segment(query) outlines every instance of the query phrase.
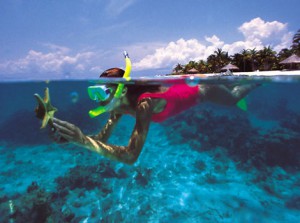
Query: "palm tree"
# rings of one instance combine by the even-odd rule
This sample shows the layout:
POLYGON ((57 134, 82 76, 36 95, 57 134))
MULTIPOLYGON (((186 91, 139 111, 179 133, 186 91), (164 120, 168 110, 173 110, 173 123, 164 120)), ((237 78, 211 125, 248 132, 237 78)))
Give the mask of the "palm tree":
POLYGON ((198 65, 197 70, 201 73, 207 73, 208 71, 207 64, 204 60, 200 60, 198 63, 198 65))
MULTIPOLYGON (((285 49, 281 49, 281 51, 277 54, 277 58, 278 62, 283 61, 285 59, 289 57, 293 54, 293 50, 291 49, 283 48, 285 49)), ((285 66, 284 64, 280 64, 278 63, 278 69, 282 69, 286 67, 285 66)))
POLYGON ((242 69, 244 65, 243 55, 239 53, 235 53, 232 57, 231 55, 231 59, 232 63, 240 68, 240 71, 245 71, 242 69))
POLYGON ((178 73, 182 72, 184 67, 180 64, 178 63, 173 70, 175 74, 178 73))
POLYGON ((230 58, 228 54, 229 53, 224 51, 220 48, 218 48, 218 49, 214 51, 214 53, 216 57, 217 65, 216 63, 216 68, 217 70, 215 71, 218 71, 224 66, 230 62, 230 58))
POLYGON ((298 54, 296 55, 300 55, 300 28, 295 34, 293 38, 292 47, 293 53, 298 54))
POLYGON ((252 49, 245 49, 240 52, 233 55, 229 57, 228 52, 224 52, 221 48, 217 48, 214 53, 209 56, 206 61, 200 60, 199 62, 191 61, 187 64, 183 66, 179 64, 173 69, 176 71, 182 69, 186 72, 191 69, 194 68, 201 72, 208 72, 212 73, 215 72, 219 72, 220 68, 227 64, 227 63, 231 62, 240 68, 240 71, 253 71, 257 69, 264 70, 269 70, 276 69, 280 68, 279 62, 288 57, 294 53, 300 56, 300 28, 295 34, 293 38, 293 43, 290 49, 282 49, 278 54, 269 46, 265 47, 257 52, 256 48, 252 49))
POLYGON ((193 61, 189 61, 189 63, 185 65, 183 70, 186 74, 190 69, 193 69, 191 68, 197 69, 198 65, 197 62, 193 61))
POLYGON ((292 55, 292 50, 285 48, 284 49, 280 49, 282 50, 277 54, 277 57, 279 57, 279 59, 285 59, 292 55))
POLYGON ((253 71, 257 69, 257 64, 258 50, 257 52, 256 48, 248 50, 250 58, 251 64, 251 71, 253 71))
POLYGON ((206 66, 206 72, 214 73, 215 72, 219 72, 221 68, 222 67, 230 62, 231 60, 228 54, 229 53, 224 51, 220 48, 218 48, 218 49, 214 51, 214 53, 209 56, 208 55, 206 66))
POLYGON ((249 59, 249 55, 248 50, 245 49, 241 51, 241 53, 243 60, 243 69, 242 69, 245 73, 246 69, 246 64, 249 59))
POLYGON ((209 57, 208 55, 207 62, 207 70, 209 73, 213 73, 217 71, 217 65, 218 63, 216 55, 212 54, 209 57))
POLYGON ((260 69, 261 68, 263 70, 270 70, 277 67, 278 61, 276 56, 276 52, 272 50, 273 49, 269 46, 264 48, 258 52, 259 56, 260 69))

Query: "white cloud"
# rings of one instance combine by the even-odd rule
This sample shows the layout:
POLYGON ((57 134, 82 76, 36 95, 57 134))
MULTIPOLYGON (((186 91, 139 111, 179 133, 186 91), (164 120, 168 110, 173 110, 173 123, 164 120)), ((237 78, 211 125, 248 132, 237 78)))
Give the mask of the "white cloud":
POLYGON ((55 45, 51 44, 45 44, 51 51, 46 53, 34 50, 30 50, 25 57, 14 61, 8 61, 4 63, 0 64, 0 70, 6 73, 36 73, 40 74, 49 73, 61 74, 72 73, 79 73, 89 69, 90 64, 90 60, 95 53, 89 51, 85 52, 80 52, 72 55, 71 50, 65 47, 55 45))
POLYGON ((67 47, 54 44, 50 43, 43 43, 42 45, 44 46, 51 51, 56 51, 54 52, 66 54, 70 52, 71 50, 68 48, 67 47))
POLYGON ((176 62, 181 63, 188 60, 199 56, 199 52, 203 52, 205 50, 205 46, 195 39, 186 40, 180 39, 175 42, 171 42, 165 47, 161 47, 155 50, 154 54, 150 54, 146 56, 138 62, 133 64, 134 69, 140 70, 144 69, 161 68, 168 67, 176 62))
POLYGON ((225 42, 221 41, 220 40, 217 36, 213 35, 212 37, 205 37, 205 40, 210 43, 218 47, 218 46, 222 46, 224 43, 225 42))
POLYGON ((288 32, 287 23, 282 23, 277 21, 267 22, 258 17, 250 21, 243 24, 238 29, 243 35, 245 39, 245 47, 249 48, 253 48, 260 49, 268 45, 272 46, 275 51, 279 51, 284 48, 288 48, 291 44, 292 36, 293 36, 292 32, 288 32))
POLYGON ((253 41, 251 40, 259 39, 263 40, 268 38, 272 35, 280 33, 286 29, 287 25, 277 21, 270 22, 266 22, 260 18, 259 17, 247 22, 246 22, 241 26, 238 29, 244 36, 246 40, 253 41))
POLYGON ((209 55, 213 53, 215 49, 223 47, 224 43, 217 36, 213 35, 212 37, 205 37, 205 39, 208 44, 205 45, 196 39, 184 40, 186 39, 180 39, 175 42, 171 42, 165 47, 161 47, 155 50, 154 54, 150 54, 146 56, 141 60, 133 65, 135 70, 151 69, 164 68, 172 66, 177 63, 185 63, 191 60, 197 61, 201 59, 206 59, 209 55))
POLYGON ((259 18, 255 18, 250 21, 244 23, 237 29, 244 35, 244 39, 231 43, 224 43, 220 38, 215 35, 209 37, 205 37, 205 42, 203 43, 196 39, 188 39, 190 40, 181 39, 170 42, 158 48, 152 53, 147 55, 134 64, 134 69, 140 70, 164 68, 173 66, 177 63, 186 63, 191 60, 197 61, 201 59, 205 59, 214 52, 217 48, 221 48, 226 51, 231 55, 239 52, 244 49, 252 49, 256 48, 257 50, 261 49, 265 46, 271 45, 275 51, 279 51, 283 48, 287 48, 291 45, 292 33, 287 31, 287 24, 282 23, 277 21, 267 22, 259 18))
POLYGON ((136 1, 134 0, 109 0, 107 6, 105 8, 106 13, 111 16, 117 16, 119 15, 128 8, 136 1))
POLYGON ((292 39, 294 34, 291 32, 287 32, 289 33, 285 33, 280 40, 280 43, 278 45, 274 46, 274 50, 278 52, 282 49, 285 48, 289 48, 289 47, 292 43, 292 39))
POLYGON ((132 57, 133 65, 133 71, 139 71, 153 69, 161 69, 170 70, 178 63, 184 64, 191 60, 197 61, 201 59, 205 59, 214 52, 217 48, 221 48, 226 51, 231 55, 238 53, 244 49, 251 49, 255 48, 258 50, 266 46, 270 45, 278 52, 283 48, 287 48, 291 45, 292 33, 288 31, 287 25, 276 21, 270 22, 266 22, 259 18, 255 18, 248 22, 243 23, 237 30, 243 34, 243 39, 230 43, 224 43, 218 36, 214 35, 206 37, 202 41, 197 39, 180 39, 168 43, 154 42, 137 43, 133 45, 124 46, 110 51, 97 50, 97 51, 89 49, 79 52, 75 52, 66 47, 53 44, 41 44, 46 48, 42 50, 29 50, 25 56, 16 60, 12 60, 0 63, 0 73, 5 74, 22 74, 26 73, 30 74, 36 74, 39 76, 46 75, 50 73, 57 76, 50 76, 61 78, 61 75, 68 74, 82 74, 81 77, 88 77, 87 76, 92 77, 104 70, 99 65, 105 64, 106 67, 115 66, 123 67, 124 62, 120 52, 127 49, 132 57))

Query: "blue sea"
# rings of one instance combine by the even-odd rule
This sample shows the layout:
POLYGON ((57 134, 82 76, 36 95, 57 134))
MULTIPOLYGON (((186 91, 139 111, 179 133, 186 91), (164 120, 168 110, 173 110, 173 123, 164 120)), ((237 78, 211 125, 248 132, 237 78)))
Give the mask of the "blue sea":
MULTIPOLYGON (((137 162, 132 166, 109 160, 78 146, 67 144, 59 145, 50 140, 48 129, 40 129, 41 123, 35 116, 34 109, 37 104, 33 94, 38 92, 41 96, 47 86, 50 91, 52 104, 58 108, 57 118, 73 123, 80 127, 85 134, 96 134, 107 121, 108 115, 104 114, 93 119, 89 118, 88 111, 96 106, 88 97, 87 88, 92 83, 86 80, 70 81, 1 82, 0 87, 0 222, 119 222, 249 222, 299 222, 300 216, 300 81, 264 83, 247 95, 248 111, 243 111, 236 107, 229 107, 208 103, 202 103, 160 124, 152 123, 142 152, 137 162)), ((109 143, 127 146, 135 121, 132 116, 124 116, 110 138, 109 143)))

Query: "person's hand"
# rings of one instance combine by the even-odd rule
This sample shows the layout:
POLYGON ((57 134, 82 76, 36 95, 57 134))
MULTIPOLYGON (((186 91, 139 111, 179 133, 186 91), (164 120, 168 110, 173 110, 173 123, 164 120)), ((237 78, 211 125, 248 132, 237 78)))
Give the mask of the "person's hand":
POLYGON ((78 127, 68 122, 57 119, 58 118, 53 118, 53 125, 56 129, 58 135, 70 142, 81 144, 85 143, 84 142, 84 135, 78 127))

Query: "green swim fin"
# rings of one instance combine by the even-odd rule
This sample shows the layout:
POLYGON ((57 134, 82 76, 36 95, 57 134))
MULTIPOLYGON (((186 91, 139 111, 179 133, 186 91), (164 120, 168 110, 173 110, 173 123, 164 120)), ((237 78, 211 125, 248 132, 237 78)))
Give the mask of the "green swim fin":
POLYGON ((245 98, 242 98, 241 100, 237 102, 236 106, 242 110, 245 111, 247 111, 247 103, 245 98))

